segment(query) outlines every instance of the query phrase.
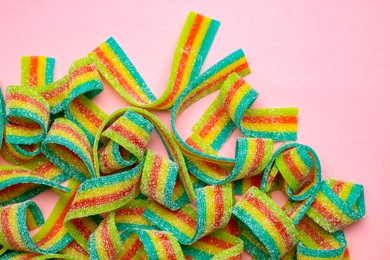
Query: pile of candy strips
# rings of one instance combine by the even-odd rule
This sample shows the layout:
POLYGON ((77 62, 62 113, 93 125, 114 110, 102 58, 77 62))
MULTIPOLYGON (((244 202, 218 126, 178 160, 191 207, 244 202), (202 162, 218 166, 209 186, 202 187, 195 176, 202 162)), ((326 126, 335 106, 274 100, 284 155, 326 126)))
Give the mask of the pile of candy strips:
POLYGON ((53 81, 54 59, 42 56, 26 56, 21 59, 22 77, 21 86, 7 86, 5 98, 1 95, 1 109, 0 126, 2 155, 12 166, 0 166, 0 259, 240 259, 245 251, 256 259, 350 259, 343 229, 363 217, 365 213, 363 185, 332 179, 322 180, 320 162, 314 150, 308 146, 296 143, 298 110, 294 108, 251 108, 258 93, 242 78, 250 72, 243 50, 237 50, 201 73, 201 69, 219 26, 219 21, 191 12, 188 16, 177 45, 167 86, 162 96, 156 98, 118 43, 112 37, 82 58, 73 63, 63 78, 53 81), (219 93, 192 129, 192 135, 185 139, 179 136, 175 123, 180 114, 195 102, 215 91, 219 93), (131 105, 108 115, 91 100, 103 90, 102 77, 131 105), (39 206, 30 199, 48 189, 53 189, 59 196, 49 217, 45 220, 39 206), (217 153, 237 127, 242 136, 236 139, 235 158, 222 157, 217 153), (158 155, 147 147, 153 130, 156 130, 166 149, 168 156, 158 155), (154 110, 171 110, 171 131, 153 114, 154 110), (272 198, 271 193, 277 190, 284 192, 289 199, 281 208, 272 198))

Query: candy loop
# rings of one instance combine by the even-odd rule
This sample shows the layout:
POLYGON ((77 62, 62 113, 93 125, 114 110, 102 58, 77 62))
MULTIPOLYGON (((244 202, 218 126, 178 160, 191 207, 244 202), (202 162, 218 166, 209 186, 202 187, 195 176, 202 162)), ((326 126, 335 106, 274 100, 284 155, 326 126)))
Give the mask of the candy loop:
POLYGON ((338 259, 343 260, 346 251, 347 245, 344 234, 343 232, 339 231, 332 234, 328 233, 315 223, 309 217, 305 216, 299 223, 297 226, 298 234, 300 241, 297 245, 297 259, 338 259))
POLYGON ((108 115, 102 110, 92 101, 88 98, 83 95, 80 95, 72 101, 69 105, 67 109, 65 109, 65 114, 66 118, 76 123, 85 133, 91 145, 93 145, 97 131, 99 127, 103 121, 108 115))
MULTIPOLYGON (((320 187, 321 177, 321 169, 320 162, 317 155, 313 149, 304 145, 296 143, 287 143, 279 148, 273 155, 264 173, 261 185, 261 190, 265 192, 269 191, 276 176, 279 172, 283 172, 282 176, 286 176, 285 180, 287 183, 299 183, 292 187, 297 191, 295 193, 290 185, 286 189, 287 194, 292 200, 301 201, 311 197, 315 197, 320 187), (299 187, 303 185, 297 180, 297 174, 307 176, 308 172, 308 168, 313 168, 312 178, 303 187, 299 187), (291 158, 291 154, 299 154, 303 154, 305 162, 297 155, 295 159, 291 158), (302 169, 307 172, 304 174, 299 169, 302 169), (279 166, 282 170, 277 168, 279 166), (294 188, 298 187, 300 190, 294 188)), ((301 182, 305 179, 302 177, 301 182)))
POLYGON ((365 214, 364 194, 363 185, 355 184, 349 182, 339 181, 329 179, 322 182, 320 189, 311 206, 307 212, 307 215, 323 228, 329 232, 334 232, 342 229, 362 218, 365 214))
POLYGON ((70 177, 72 177, 81 182, 95 176, 92 157, 92 148, 85 134, 76 124, 69 120, 62 118, 58 118, 53 123, 45 139, 42 143, 42 151, 46 157, 62 170, 70 177))
POLYGON ((171 232, 178 240, 182 244, 188 245, 193 243, 203 237, 226 225, 230 219, 233 203, 232 187, 229 183, 224 185, 214 186, 207 186, 196 190, 196 211, 188 204, 175 211, 172 211, 165 207, 153 202, 149 205, 148 209, 144 212, 143 216, 156 226, 165 231, 171 232))
POLYGON ((170 132, 166 128, 160 121, 159 119, 149 112, 145 111, 145 110, 133 107, 130 107, 117 110, 104 120, 100 126, 97 132, 93 148, 94 164, 95 171, 99 177, 100 176, 98 150, 100 138, 101 134, 102 136, 103 131, 110 122, 113 122, 129 111, 132 113, 136 113, 140 115, 153 124, 164 144, 171 159, 178 165, 178 169, 180 181, 181 185, 183 185, 183 189, 182 194, 188 198, 183 199, 183 204, 188 202, 194 199, 195 197, 193 185, 187 170, 184 160, 183 156, 180 151, 170 132))
POLYGON ((247 177, 253 176, 261 173, 268 163, 272 155, 273 147, 273 143, 271 139, 243 138, 238 138, 236 145, 236 156, 235 154, 236 161, 234 167, 227 167, 220 164, 213 163, 203 160, 199 160, 187 159, 187 165, 190 172, 205 183, 216 185, 222 184, 247 177))
POLYGON ((69 82, 68 87, 68 95, 64 102, 64 107, 68 107, 71 102, 77 97, 83 94, 88 98, 92 98, 100 93, 103 89, 103 85, 100 79, 100 77, 95 64, 94 64, 93 60, 88 57, 86 57, 76 61, 70 66, 68 74, 68 78, 69 82))
POLYGON ((33 90, 27 88, 16 86, 11 86, 7 88, 6 103, 6 115, 9 122, 6 126, 6 142, 14 144, 34 144, 43 140, 47 131, 49 122, 50 112, 50 107, 46 100, 33 90))
POLYGON ((42 213, 36 204, 30 201, 14 204, 0 208, 0 242, 5 248, 13 250, 34 252, 41 253, 50 253, 50 250, 41 249, 34 243, 29 234, 29 230, 37 227, 43 224, 44 220, 42 213))
MULTIPOLYGON (((298 241, 297 232, 292 222, 276 203, 263 192, 256 187, 252 187, 247 191, 233 207, 233 215, 249 234, 261 242, 262 246, 258 252, 261 255, 256 255, 256 257, 279 259, 294 247, 298 241)), ((256 252, 250 249, 251 247, 244 243, 244 247, 252 253, 256 252)))
POLYGON ((154 230, 128 229, 121 233, 121 238, 123 242, 124 246, 123 253, 117 258, 123 260, 131 258, 129 257, 140 258, 145 257, 151 259, 178 259, 185 260, 184 256, 180 246, 177 240, 171 233, 162 231, 154 230))

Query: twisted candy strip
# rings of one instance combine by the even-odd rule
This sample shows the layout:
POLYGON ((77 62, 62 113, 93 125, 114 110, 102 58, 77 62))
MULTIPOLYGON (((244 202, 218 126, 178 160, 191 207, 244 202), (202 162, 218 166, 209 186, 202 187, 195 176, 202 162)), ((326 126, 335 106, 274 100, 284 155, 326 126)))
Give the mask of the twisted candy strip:
POLYGON ((0 206, 8 205, 14 203, 22 202, 36 195, 34 190, 25 189, 25 187, 25 186, 21 184, 37 184, 46 186, 60 190, 65 191, 69 191, 67 189, 58 184, 58 183, 45 178, 34 172, 22 167, 8 166, 0 166, 0 189, 1 193, 0 198, 0 206), (20 190, 22 186, 24 189, 20 190))
POLYGON ((148 258, 155 259, 184 259, 183 253, 175 237, 170 233, 154 230, 148 230, 136 229, 134 230, 128 229, 120 235, 115 224, 115 217, 114 213, 110 213, 106 219, 101 223, 96 231, 90 237, 88 246, 91 258, 96 259, 127 259, 134 256, 136 252, 145 250, 148 258), (125 251, 123 244, 127 244, 125 251))
POLYGON ((143 215, 148 220, 163 230, 173 233, 180 243, 187 245, 193 243, 202 237, 226 225, 230 218, 233 202, 232 189, 230 183, 222 186, 207 186, 196 190, 196 199, 197 210, 195 211, 190 205, 186 205, 175 211, 172 211, 154 202, 153 201, 143 215))
POLYGON ((72 177, 81 182, 82 182, 94 175, 94 171, 92 157, 92 148, 85 134, 76 124, 69 120, 62 118, 58 118, 53 123, 46 137, 42 143, 42 151, 47 158, 51 161, 66 174, 70 177, 72 177))
POLYGON ((332 233, 336 231, 340 230, 362 218, 365 214, 364 193, 362 185, 350 183, 351 182, 338 181, 331 179, 322 182, 320 190, 307 213, 308 216, 312 218, 315 222, 327 231, 332 233))
POLYGON ((176 99, 180 93, 199 73, 219 26, 219 22, 198 14, 191 12, 188 16, 184 26, 175 52, 168 84, 162 96, 158 99, 156 99, 134 66, 120 47, 112 37, 97 48, 89 55, 96 63, 100 72, 121 96, 125 98, 130 104, 139 107, 161 109, 167 109, 173 106, 176 99))

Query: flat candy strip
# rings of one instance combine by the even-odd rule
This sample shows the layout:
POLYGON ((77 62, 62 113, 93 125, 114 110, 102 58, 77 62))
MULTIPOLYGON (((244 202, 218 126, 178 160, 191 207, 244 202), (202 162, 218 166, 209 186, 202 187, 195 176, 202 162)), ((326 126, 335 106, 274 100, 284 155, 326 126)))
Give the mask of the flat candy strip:
POLYGON ((176 99, 183 90, 199 73, 219 26, 219 22, 198 14, 191 12, 188 17, 181 34, 174 57, 170 76, 167 87, 162 96, 157 100, 151 92, 142 78, 126 55, 112 37, 89 54, 94 60, 102 74, 118 93, 122 96, 131 104, 139 107, 161 109, 168 109, 172 107, 176 99))
POLYGON ((53 123, 45 139, 42 143, 42 151, 46 157, 69 176, 74 178, 81 182, 95 175, 92 158, 92 148, 84 132, 76 124, 69 120, 62 118, 58 118, 53 123))
POLYGON ((188 245, 193 243, 205 236, 226 225, 230 219, 233 202, 232 189, 230 184, 226 184, 222 186, 207 186, 196 190, 196 211, 188 204, 175 211, 172 211, 165 207, 153 202, 150 205, 143 215, 147 219, 152 223, 161 229, 172 233, 178 240, 182 244, 188 245))
POLYGON ((346 227, 360 219, 365 215, 364 192, 362 185, 350 183, 351 182, 338 181, 331 179, 322 182, 320 190, 307 213, 314 221, 327 231, 332 233, 346 227))
POLYGON ((56 59, 48 57, 42 56, 23 56, 21 59, 22 83, 21 85, 33 88, 43 85, 51 83, 53 79, 55 60, 56 59))
MULTIPOLYGON (((260 241, 267 250, 265 252, 267 256, 273 259, 278 259, 292 249, 298 241, 296 230, 292 222, 276 203, 264 193, 255 187, 252 187, 243 195, 233 208, 233 215, 246 230, 259 241, 260 241)), ((243 245, 247 248, 246 244, 243 245)))

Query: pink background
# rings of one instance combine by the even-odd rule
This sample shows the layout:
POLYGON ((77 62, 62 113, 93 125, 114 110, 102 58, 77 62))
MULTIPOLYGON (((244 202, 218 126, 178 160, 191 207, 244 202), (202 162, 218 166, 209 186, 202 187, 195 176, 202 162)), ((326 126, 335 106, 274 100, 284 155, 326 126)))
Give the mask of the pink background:
MULTIPOLYGON (((307 1, 299 4, 264 1, 246 1, 246 5, 238 1, 221 1, 217 2, 201 1, 165 1, 165 5, 157 1, 105 1, 99 4, 92 1, 0 1, 0 32, 1 38, 0 59, 0 84, 2 88, 20 83, 20 55, 44 55, 56 58, 55 80, 65 74, 71 62, 83 56, 111 36, 117 39, 157 96, 161 94, 167 81, 172 57, 179 34, 188 12, 192 10, 221 21, 221 26, 204 67, 207 68, 237 48, 244 49, 253 73, 245 78, 261 94, 254 105, 260 107, 299 107, 299 142, 309 145, 315 149, 321 159, 324 178, 335 178, 365 184, 365 190, 367 214, 365 218, 347 229, 346 233, 352 259, 386 259, 385 250, 390 229, 387 187, 390 183, 388 154, 390 150, 389 134, 390 130, 389 105, 390 55, 389 50, 390 2, 386 1, 307 1)), ((107 87, 104 94, 95 99, 108 113, 127 104, 107 87)), ((181 117, 178 125, 182 136, 186 137, 190 132, 189 125, 195 122, 189 111, 181 117)), ((53 193, 49 192, 36 199, 47 215, 54 200, 53 193)), ((221 151, 226 155, 234 155, 231 143, 221 151)), ((197 107, 204 108, 211 102, 212 98, 205 98, 197 107)), ((169 112, 158 114, 168 124, 169 112)), ((153 141, 152 147, 161 151, 160 141, 153 141)))

